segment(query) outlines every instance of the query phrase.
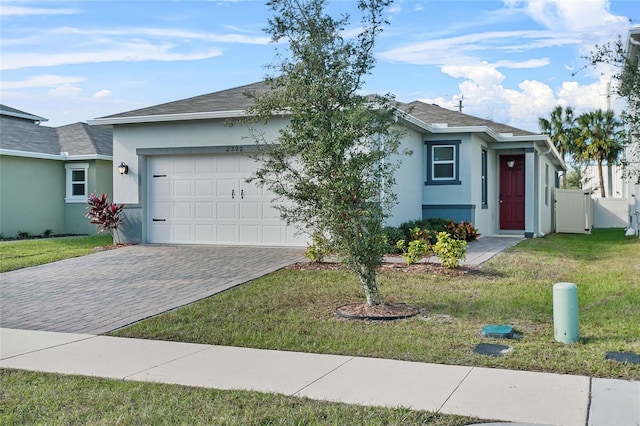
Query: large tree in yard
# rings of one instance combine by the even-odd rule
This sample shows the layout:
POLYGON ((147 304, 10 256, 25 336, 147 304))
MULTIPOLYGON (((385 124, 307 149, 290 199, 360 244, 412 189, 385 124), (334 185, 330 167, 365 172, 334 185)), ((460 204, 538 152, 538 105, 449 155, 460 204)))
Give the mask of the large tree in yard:
POLYGON ((357 4, 362 16, 362 31, 353 39, 345 35, 350 18, 346 14, 337 19, 327 14, 327 0, 274 0, 267 3, 274 15, 266 30, 274 42, 286 46, 278 55, 278 62, 270 66, 273 75, 267 78, 268 91, 250 94, 254 99, 254 106, 247 112, 257 120, 251 128, 259 150, 259 165, 254 179, 271 189, 279 198, 278 208, 284 220, 298 224, 309 234, 322 239, 338 254, 342 262, 358 276, 369 306, 381 303, 375 271, 382 264, 386 242, 381 230, 396 198, 391 190, 397 165, 391 158, 398 152, 401 134, 395 124, 396 116, 390 96, 364 96, 360 94, 366 75, 370 74, 375 62, 373 50, 377 37, 386 23, 382 15, 390 0, 359 0, 357 4), (280 131, 276 140, 268 140, 257 124, 269 121, 275 114, 282 114, 290 120, 280 131))
POLYGON ((614 87, 617 94, 626 100, 627 108, 621 113, 621 119, 627 130, 627 135, 635 138, 636 142, 627 153, 628 157, 623 160, 624 174, 628 177, 634 177, 639 184, 640 181, 640 66, 637 46, 634 54, 626 48, 623 39, 619 35, 618 40, 598 45, 585 57, 594 69, 603 64, 612 65, 615 70, 613 77, 614 87))
MULTIPOLYGON (((564 163, 566 154, 572 154, 574 147, 574 142, 575 130, 574 123, 573 108, 569 106, 563 108, 560 104, 552 110, 549 118, 539 117, 538 121, 541 132, 548 135, 554 145, 558 150, 564 163)), ((566 178, 562 180, 563 188, 566 189, 566 178)))
POLYGON ((626 142, 626 136, 622 124, 616 117, 612 110, 598 110, 583 114, 577 118, 578 130, 578 134, 576 138, 576 147, 575 154, 577 159, 585 161, 596 161, 597 167, 600 190, 600 195, 603 199, 606 196, 605 191, 602 165, 604 160, 613 165, 617 162, 626 142))

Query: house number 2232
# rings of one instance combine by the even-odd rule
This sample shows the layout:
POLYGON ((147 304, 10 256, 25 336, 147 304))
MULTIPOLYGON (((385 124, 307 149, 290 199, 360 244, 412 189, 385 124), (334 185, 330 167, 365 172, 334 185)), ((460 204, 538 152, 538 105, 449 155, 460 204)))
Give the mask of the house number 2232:
POLYGON ((241 146, 226 146, 225 151, 226 152, 241 152, 243 151, 243 147, 241 146))

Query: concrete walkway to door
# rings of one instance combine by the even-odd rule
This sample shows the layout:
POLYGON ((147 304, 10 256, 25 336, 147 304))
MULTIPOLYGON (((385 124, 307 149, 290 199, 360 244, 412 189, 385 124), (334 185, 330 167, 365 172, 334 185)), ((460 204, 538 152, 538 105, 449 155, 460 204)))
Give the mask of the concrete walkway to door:
POLYGON ((215 294, 304 259, 302 248, 275 248, 196 246, 136 245, 1 274, 0 298, 1 326, 6 328, 92 334, 101 334, 215 294))

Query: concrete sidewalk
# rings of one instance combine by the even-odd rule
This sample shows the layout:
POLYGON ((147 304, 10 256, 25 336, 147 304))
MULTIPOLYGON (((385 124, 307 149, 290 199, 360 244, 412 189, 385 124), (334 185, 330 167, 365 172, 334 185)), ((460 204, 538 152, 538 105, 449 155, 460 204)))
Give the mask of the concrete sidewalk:
POLYGON ((122 338, 102 336, 0 328, 0 367, 111 378, 124 380, 157 382, 223 389, 245 389, 363 405, 396 406, 503 421, 555 425, 610 425, 623 426, 640 424, 640 382, 589 378, 589 377, 460 366, 453 366, 347 356, 327 355, 122 338))

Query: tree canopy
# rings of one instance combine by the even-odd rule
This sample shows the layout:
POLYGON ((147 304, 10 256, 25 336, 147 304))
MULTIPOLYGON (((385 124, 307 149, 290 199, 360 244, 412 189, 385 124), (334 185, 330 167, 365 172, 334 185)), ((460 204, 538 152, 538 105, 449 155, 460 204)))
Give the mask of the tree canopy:
POLYGON ((350 22, 348 14, 335 18, 327 14, 327 0, 274 0, 267 3, 274 15, 265 31, 271 36, 273 43, 286 44, 286 51, 278 53, 278 61, 268 67, 273 74, 266 79, 269 90, 252 96, 256 104, 247 112, 259 122, 268 122, 278 112, 289 118, 288 124, 280 129, 276 140, 269 140, 257 125, 251 129, 260 151, 259 164, 254 179, 270 188, 279 198, 279 208, 282 218, 298 225, 315 238, 324 239, 346 265, 359 277, 368 304, 380 304, 381 300, 376 279, 376 268, 382 264, 386 242, 381 229, 396 200, 392 190, 401 134, 395 123, 397 112, 392 108, 392 96, 363 96, 359 92, 363 87, 365 76, 371 73, 375 63, 373 52, 376 39, 386 24, 382 13, 391 2, 387 0, 358 0, 362 29, 356 38, 348 38, 344 35, 350 22))

